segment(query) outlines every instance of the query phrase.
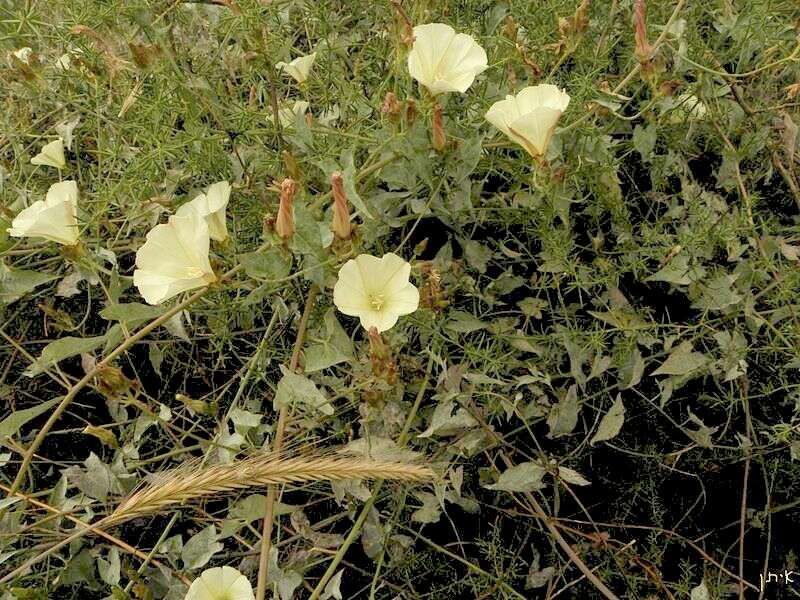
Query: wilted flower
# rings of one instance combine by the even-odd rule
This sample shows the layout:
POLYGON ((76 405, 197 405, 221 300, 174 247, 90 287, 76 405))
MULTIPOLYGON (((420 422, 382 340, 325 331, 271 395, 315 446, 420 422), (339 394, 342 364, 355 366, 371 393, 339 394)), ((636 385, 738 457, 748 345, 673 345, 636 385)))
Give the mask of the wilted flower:
POLYGON ((534 157, 544 156, 557 123, 561 115, 567 108, 570 98, 566 92, 551 84, 542 84, 524 88, 516 96, 508 95, 505 100, 494 103, 484 117, 513 141, 521 145, 534 157))
POLYGON ((334 198, 333 211, 333 215, 331 229, 337 238, 342 239, 350 239, 352 231, 350 220, 350 214, 346 194, 344 188, 344 181, 341 173, 337 171, 332 173, 331 178, 332 193, 334 198))
POLYGON ((295 59, 288 63, 282 61, 277 63, 276 64, 276 68, 280 69, 287 73, 299 83, 304 83, 307 79, 316 57, 316 51, 306 56, 302 56, 295 59))
POLYGON ((158 304, 182 292, 205 286, 217 280, 209 261, 209 247, 210 243, 209 230, 205 220, 197 212, 192 210, 183 215, 174 215, 169 218, 168 223, 155 226, 147 235, 144 245, 139 248, 136 254, 136 268, 133 274, 133 283, 148 304, 158 304))
POLYGON ((334 289, 334 303, 342 314, 359 317, 362 325, 367 330, 374 327, 380 332, 390 329, 396 323, 400 316, 410 314, 417 310, 419 303, 419 291, 409 280, 411 267, 409 263, 393 253, 389 253, 380 258, 364 254, 348 261, 341 267, 334 289))
POLYGON ((281 187, 278 214, 275 223, 275 230, 278 236, 283 239, 287 239, 291 238, 294 232, 294 217, 293 200, 297 190, 297 183, 288 177, 281 182, 281 187))
POLYGON ((432 95, 456 91, 463 93, 470 87, 476 76, 488 67, 486 51, 470 36, 462 33, 456 33, 454 29, 448 25, 440 23, 431 23, 414 27, 413 31, 415 39, 408 57, 408 67, 410 75, 429 90, 432 95))
POLYGON ((226 181, 220 181, 210 186, 207 193, 199 195, 189 202, 182 205, 176 212, 177 216, 184 216, 190 211, 195 211, 204 218, 208 226, 210 239, 221 242, 228 238, 226 222, 226 209, 231 191, 231 185, 226 181))
POLYGON ((77 244, 79 232, 77 218, 78 187, 75 181, 69 180, 52 185, 47 192, 45 200, 39 200, 19 213, 8 230, 9 235, 16 237, 39 237, 69 246, 77 244))
POLYGON ((35 165, 45 165, 52 166, 59 169, 63 169, 66 165, 64 153, 63 139, 60 137, 55 140, 45 145, 39 153, 31 159, 31 163, 35 165))
POLYGON ((254 595, 251 584, 245 576, 236 569, 228 566, 207 569, 192 583, 184 600, 254 600, 254 595))

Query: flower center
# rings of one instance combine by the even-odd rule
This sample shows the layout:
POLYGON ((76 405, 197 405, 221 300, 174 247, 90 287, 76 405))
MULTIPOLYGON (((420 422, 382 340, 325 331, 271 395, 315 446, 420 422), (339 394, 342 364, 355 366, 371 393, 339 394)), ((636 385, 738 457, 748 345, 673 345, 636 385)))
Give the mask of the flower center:
POLYGON ((186 273, 189 278, 200 278, 204 277, 205 273, 200 267, 195 266, 187 267, 186 273))
POLYGON ((377 311, 381 310, 385 302, 383 294, 374 293, 369 295, 369 303, 372 308, 377 311))

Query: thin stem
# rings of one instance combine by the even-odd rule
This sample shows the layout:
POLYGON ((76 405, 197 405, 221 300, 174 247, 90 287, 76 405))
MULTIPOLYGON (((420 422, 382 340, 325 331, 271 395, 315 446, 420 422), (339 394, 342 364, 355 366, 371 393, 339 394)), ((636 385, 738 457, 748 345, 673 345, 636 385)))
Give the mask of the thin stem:
MULTIPOLYGON (((269 569, 269 555, 271 547, 272 524, 274 516, 274 510, 277 494, 277 486, 273 485, 268 488, 265 513, 262 531, 262 540, 259 561, 259 568, 257 584, 256 600, 264 600, 269 569)), ((295 371, 298 365, 308 323, 319 289, 316 285, 312 285, 309 291, 302 316, 299 323, 293 350, 289 366, 290 371, 295 371)), ((272 450, 276 454, 281 453, 288 417, 288 406, 284 405, 280 408, 272 450)))
MULTIPOLYGON (((100 371, 109 365, 117 357, 122 354, 152 331, 201 298, 210 290, 209 286, 200 289, 128 338, 120 344, 93 367, 77 382, 71 387, 39 431, 24 455, 18 472, 7 493, 8 497, 13 496, 19 489, 35 454, 54 425, 70 405, 80 391, 94 379, 100 371)), ((220 282, 228 279, 244 267, 238 265, 221 275, 220 282)), ((5 508, 0 513, 0 519, 5 515, 5 508)))
MULTIPOLYGON (((357 538, 365 522, 375 503, 383 484, 384 480, 378 479, 373 487, 371 495, 362 508, 347 537, 338 550, 322 577, 318 582, 308 600, 318 600, 329 580, 334 575, 346 552, 357 538)), ((435 354, 431 351, 424 379, 417 394, 415 401, 407 417, 403 428, 398 438, 398 447, 405 446, 413 422, 424 397, 432 370, 435 354)))

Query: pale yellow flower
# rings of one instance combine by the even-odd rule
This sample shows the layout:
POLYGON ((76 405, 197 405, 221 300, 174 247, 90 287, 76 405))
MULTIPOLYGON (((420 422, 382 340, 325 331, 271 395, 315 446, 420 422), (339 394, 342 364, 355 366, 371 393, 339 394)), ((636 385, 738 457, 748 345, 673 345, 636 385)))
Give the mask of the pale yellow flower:
POLYGON ((45 145, 39 153, 31 159, 31 163, 35 165, 43 165, 52 166, 59 169, 63 169, 66 165, 64 153, 63 139, 60 137, 55 140, 45 145))
POLYGON ((341 267, 334 289, 334 303, 340 312, 346 315, 359 317, 362 325, 367 330, 374 326, 379 332, 387 330, 396 324, 400 316, 410 314, 417 310, 419 303, 419 291, 409 280, 411 265, 396 254, 389 253, 380 258, 364 254, 350 260, 341 267))
POLYGON ((207 193, 198 195, 191 201, 180 206, 176 212, 177 216, 184 216, 190 211, 194 211, 204 218, 208 226, 210 238, 216 241, 223 242, 228 236, 226 221, 226 209, 231 191, 231 185, 226 181, 220 181, 210 186, 207 193))
POLYGON ((545 155, 559 119, 568 106, 570 98, 566 92, 551 84, 542 84, 524 88, 516 96, 508 95, 505 100, 494 103, 485 115, 486 120, 499 129, 513 141, 519 144, 535 157, 540 157, 545 155))
MULTIPOLYGON (((293 126, 297 117, 306 113, 309 107, 309 103, 305 101, 295 101, 292 106, 284 106, 278 109, 278 116, 280 123, 283 128, 287 128, 293 126)), ((274 122, 274 116, 271 110, 267 117, 267 121, 274 122)))
POLYGON ((422 85, 426 87, 432 95, 457 91, 463 93, 471 86, 476 76, 488 67, 486 51, 470 36, 462 33, 456 33, 454 29, 448 25, 440 23, 432 23, 413 27, 414 42, 408 57, 408 67, 410 75, 422 85))
POLYGON ((79 232, 77 217, 78 187, 75 181, 69 180, 51 185, 44 200, 39 200, 20 212, 13 221, 11 226, 7 231, 12 237, 38 237, 69 246, 77 244, 79 232))
POLYGON ((210 264, 209 257, 209 247, 210 243, 209 230, 205 220, 195 210, 189 210, 184 216, 174 215, 169 218, 168 223, 157 225, 147 234, 145 244, 136 252, 136 268, 133 274, 133 282, 146 302, 150 304, 159 304, 180 293, 208 285, 217 279, 210 264))
POLYGON ((316 52, 315 52, 308 55, 299 57, 288 63, 282 61, 275 64, 276 68, 280 69, 287 73, 299 83, 303 83, 307 80, 316 57, 316 52))
POLYGON ((236 569, 228 566, 207 569, 192 583, 184 600, 254 600, 254 595, 251 584, 245 576, 236 569))

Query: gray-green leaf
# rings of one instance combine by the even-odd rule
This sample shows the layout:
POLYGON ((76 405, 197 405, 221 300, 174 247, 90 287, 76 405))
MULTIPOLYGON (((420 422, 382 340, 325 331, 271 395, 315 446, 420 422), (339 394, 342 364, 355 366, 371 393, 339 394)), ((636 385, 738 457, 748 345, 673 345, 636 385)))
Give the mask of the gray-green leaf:
POLYGON ((11 412, 7 417, 0 422, 0 443, 18 433, 21 428, 28 422, 33 419, 46 412, 56 404, 61 401, 62 397, 57 397, 30 408, 11 412))
POLYGON ((198 569, 204 566, 211 558, 215 553, 223 549, 223 545, 218 540, 219 536, 214 525, 210 525, 193 536, 186 542, 181 553, 183 564, 186 570, 198 569))
POLYGON ((43 349, 39 359, 28 368, 24 374, 31 378, 56 364, 60 361, 73 356, 83 353, 88 353, 93 351, 101 346, 107 341, 107 337, 105 335, 86 338, 68 337, 61 338, 50 343, 43 349))
POLYGON ((708 360, 705 354, 693 351, 691 343, 687 341, 682 343, 672 351, 670 355, 651 375, 686 375, 705 366, 708 360))
POLYGON ((8 267, 0 260, 0 302, 11 304, 40 285, 56 279, 57 275, 46 274, 31 270, 22 270, 8 267))
POLYGON ((284 406, 304 407, 318 410, 326 415, 332 415, 334 410, 326 396, 319 390, 314 382, 306 377, 295 373, 281 364, 280 368, 283 375, 278 384, 273 402, 274 408, 278 410, 284 406))
POLYGON ((548 436, 553 438, 568 434, 572 432, 577 424, 580 405, 578 398, 576 385, 572 385, 569 389, 564 399, 551 409, 547 419, 547 423, 550 429, 548 436))
POLYGON ((621 395, 618 394, 616 399, 609 411, 605 414, 601 420, 597 431, 590 441, 591 445, 614 438, 620 432, 625 419, 625 409, 622 400, 621 395))
POLYGON ((495 484, 486 485, 485 487, 489 489, 512 492, 530 492, 544 488, 543 477, 547 473, 546 469, 534 462, 525 462, 510 468, 503 472, 495 484))

